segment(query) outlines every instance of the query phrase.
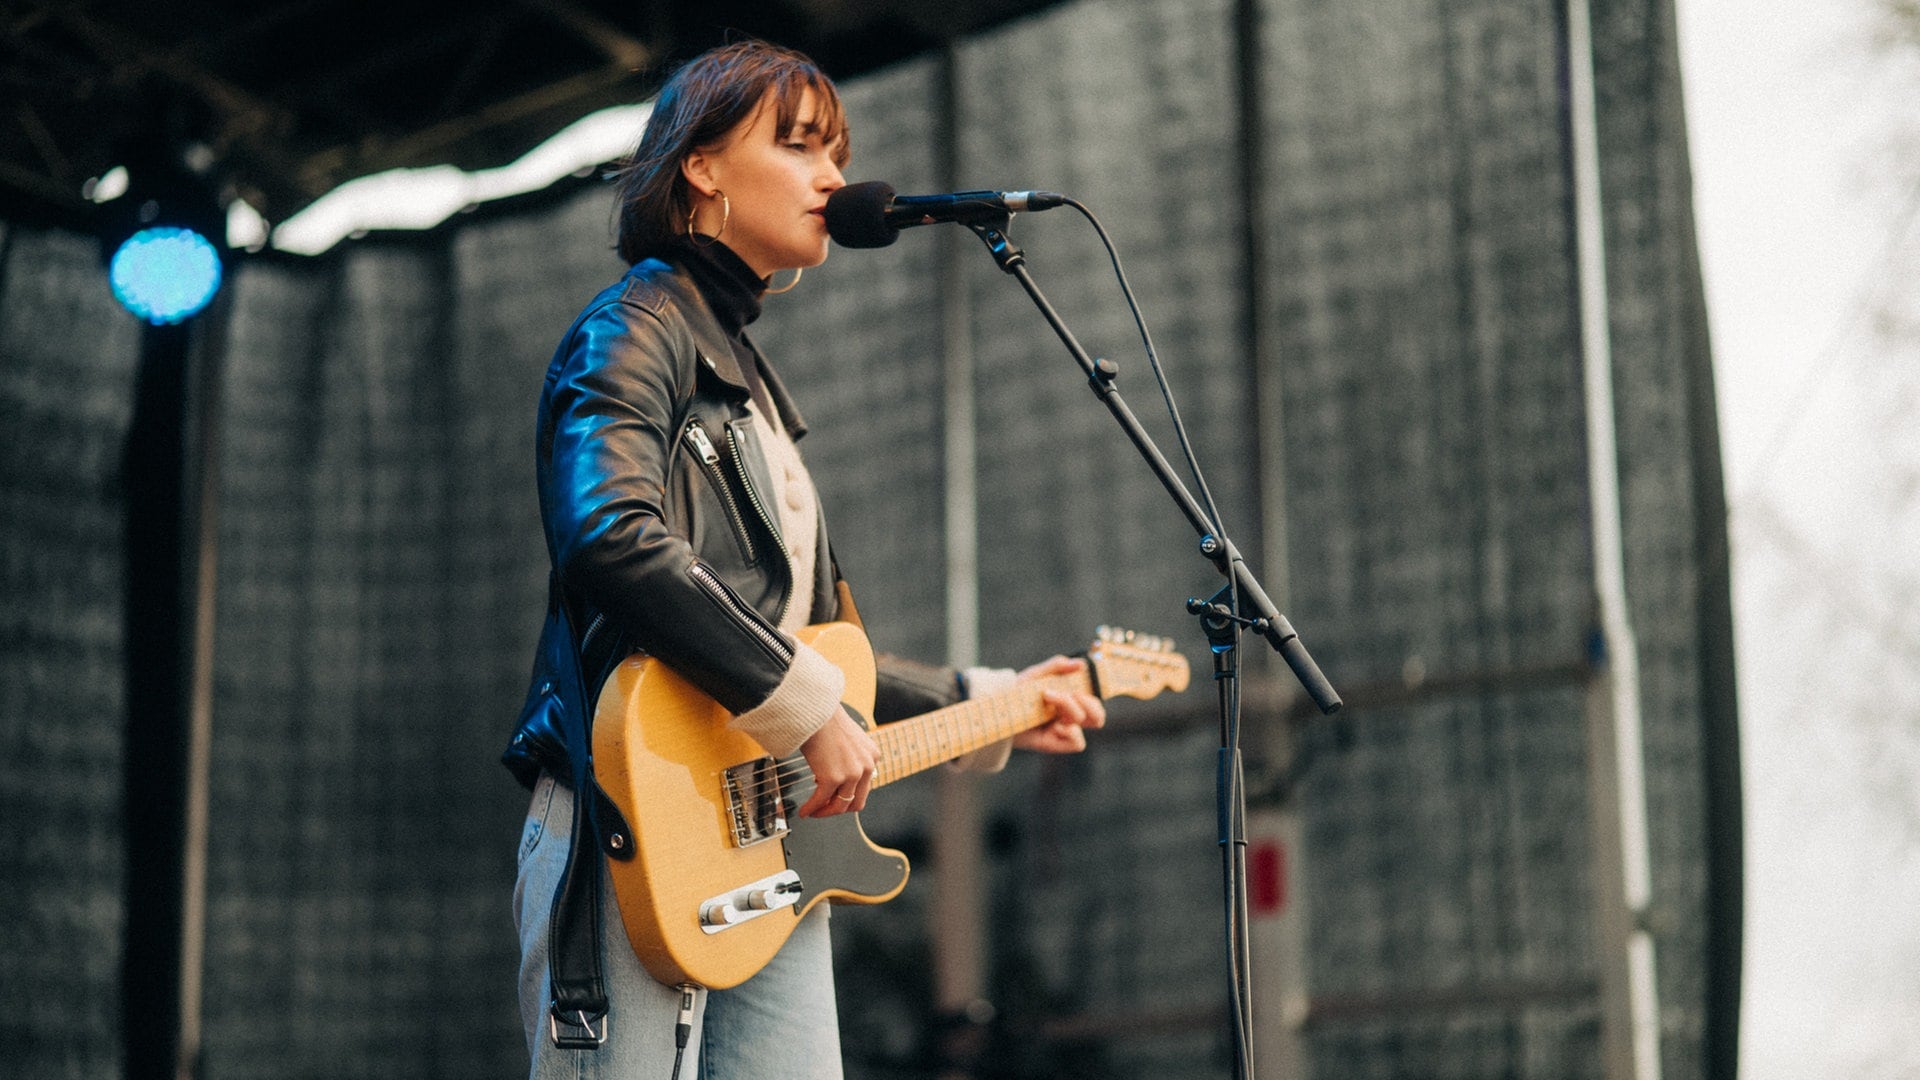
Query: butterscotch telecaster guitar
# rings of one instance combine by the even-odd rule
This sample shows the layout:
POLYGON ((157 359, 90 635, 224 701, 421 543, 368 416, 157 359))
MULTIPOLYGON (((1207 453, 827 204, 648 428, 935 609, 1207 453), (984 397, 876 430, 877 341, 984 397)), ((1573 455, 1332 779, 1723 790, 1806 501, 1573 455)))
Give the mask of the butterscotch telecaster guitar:
MULTIPOLYGON (((609 860, 618 904, 633 950, 651 975, 669 986, 689 982, 716 990, 738 985, 766 965, 803 916, 822 899, 875 905, 898 895, 909 876, 906 856, 872 843, 853 812, 810 820, 793 816, 813 786, 811 772, 799 754, 776 762, 752 738, 729 728, 727 711, 658 661, 639 657, 621 663, 602 689, 594 725, 595 777, 632 826, 632 856, 609 860)), ((1048 722, 1041 694, 1048 689, 1091 691, 1103 698, 1125 695, 1140 698, 1186 687, 1190 675, 1184 658, 1159 641, 1105 631, 1088 652, 1088 671, 1025 681, 1006 693, 970 701, 874 729, 870 719, 876 684, 874 656, 863 632, 849 623, 828 623, 806 628, 798 635, 847 673, 844 701, 849 713, 871 729, 880 751, 874 789, 1048 722)))

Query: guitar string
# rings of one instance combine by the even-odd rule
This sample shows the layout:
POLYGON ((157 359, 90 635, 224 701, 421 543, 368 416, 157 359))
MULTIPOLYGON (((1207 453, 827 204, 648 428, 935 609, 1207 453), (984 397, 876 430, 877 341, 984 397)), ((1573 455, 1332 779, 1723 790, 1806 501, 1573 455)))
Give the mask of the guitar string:
MULTIPOLYGON (((945 741, 934 723, 917 723, 946 710, 934 713, 869 730, 882 745, 882 755, 890 754, 900 763, 914 766, 897 776, 880 776, 886 760, 877 763, 875 779, 888 783, 1040 725, 1031 722, 969 748, 947 753, 952 747, 936 745, 945 741), (928 758, 938 752, 945 756, 928 758), (930 730, 935 738, 926 737, 930 730)), ((991 719, 1007 722, 1004 713, 1008 706, 1019 706, 1021 722, 1031 717, 1031 707, 1047 689, 1090 690, 1092 686, 1088 671, 1046 676, 1022 688, 1026 692, 1016 695, 1004 693, 955 706, 975 705, 991 719)), ((776 762, 770 777, 741 787, 735 794, 745 799, 763 799, 770 788, 795 786, 794 797, 798 797, 799 787, 793 783, 811 770, 803 756, 790 756, 776 762)), ((944 723, 950 724, 955 718, 948 717, 944 723)))
MULTIPOLYGON (((785 788, 811 771, 804 757, 790 756, 777 761, 770 778, 753 782, 738 789, 738 795, 749 800, 764 798, 771 788, 785 788)), ((901 759, 915 759, 931 751, 924 739, 920 747, 913 744, 912 737, 921 735, 934 725, 928 724, 913 728, 903 728, 896 724, 871 732, 878 742, 901 743, 904 739, 908 745, 896 748, 901 759)), ((1014 697, 1010 695, 979 699, 984 711, 990 714, 1002 711, 1006 705, 1019 705, 1024 718, 1030 711, 1028 698, 1039 700, 1037 692, 1014 697)), ((1084 672, 1046 677, 1025 689, 1042 691, 1053 689, 1077 689, 1084 678, 1084 672)), ((921 769, 951 758, 942 758, 920 765, 921 769)), ((796 802, 804 803, 804 799, 798 798, 796 785, 796 802)), ((969 751, 964 750, 952 755, 956 757, 969 751)), ((980 745, 991 745, 997 738, 980 745)), ((1028 729, 1021 728, 1011 734, 1028 729)), ((912 724, 911 720, 900 723, 912 724)))
MULTIPOLYGON (((937 726, 927 722, 908 728, 920 717, 871 731, 877 741, 895 744, 892 748, 882 746, 883 754, 891 752, 901 762, 915 766, 898 776, 880 776, 881 770, 876 768, 876 780, 890 782, 978 748, 974 747, 927 760, 928 755, 952 749, 933 745, 942 741, 937 730, 932 740, 925 736, 937 726)), ((1046 676, 1025 688, 1029 692, 1016 695, 998 695, 973 702, 992 719, 1006 720, 1004 713, 1009 706, 1018 706, 1021 722, 1031 718, 1031 707, 1043 692, 1050 689, 1090 689, 1091 685, 1084 672, 1046 676)), ((811 772, 803 756, 789 756, 774 763, 770 778, 740 787, 735 794, 748 801, 765 798, 770 789, 793 787, 792 792, 784 792, 798 804, 803 804, 802 788, 796 783, 811 772)), ((1041 725, 1034 723, 1014 729, 1010 735, 1041 725)), ((999 736, 978 744, 984 746, 1008 736, 999 736)), ((945 722, 950 724, 954 717, 948 717, 945 722)))
MULTIPOLYGON (((811 767, 802 756, 779 759, 769 777, 741 786, 737 793, 744 799, 761 799, 773 788, 786 788, 811 775, 811 767)), ((964 749, 941 759, 920 761, 933 752, 923 745, 915 745, 908 736, 920 732, 899 732, 891 738, 881 740, 877 734, 875 740, 883 742, 882 750, 883 758, 890 756, 900 763, 912 763, 918 766, 903 776, 968 752, 964 749), (890 746, 884 744, 900 744, 905 739, 907 744, 890 746)), ((876 777, 880 778, 888 761, 883 760, 876 769, 876 777)), ((888 781, 901 777, 885 776, 888 781)), ((980 745, 989 745, 996 738, 980 745)), ((798 798, 797 785, 793 794, 798 798)))
MULTIPOLYGON (((889 783, 1041 724, 1030 723, 966 749, 948 753, 952 745, 940 746, 944 741, 938 725, 927 721, 938 712, 870 730, 870 734, 882 745, 883 760, 876 765, 875 783, 889 783), (898 775, 882 775, 889 754, 899 763, 913 766, 898 775)), ((1003 694, 960 704, 977 706, 989 719, 1006 723, 1006 709, 1018 706, 1021 722, 1031 719, 1031 709, 1041 694, 1050 689, 1091 690, 1091 681, 1086 671, 1044 677, 1022 689, 1030 692, 1017 695, 1003 694)), ((802 805, 818 786, 803 787, 800 781, 810 778, 811 768, 802 755, 793 755, 777 760, 768 778, 747 784, 734 792, 741 801, 760 800, 776 787, 797 806, 802 805)), ((948 717, 942 724, 950 724, 957 717, 948 717)))
MULTIPOLYGON (((1005 738, 1041 725, 1023 722, 1031 717, 1031 708, 1046 690, 1091 690, 1089 672, 1082 672, 1045 676, 1027 685, 1019 695, 1001 694, 960 705, 976 705, 991 720, 1008 721, 1004 713, 1009 706, 1020 706, 1020 724, 1005 735, 989 738, 973 747, 950 752, 952 744, 940 745, 951 732, 940 732, 935 723, 914 723, 918 718, 869 730, 882 747, 882 755, 891 755, 897 763, 914 766, 897 776, 881 776, 881 770, 888 762, 884 760, 876 764, 875 780, 891 782, 1005 738)), ((802 756, 790 756, 775 762, 770 777, 741 786, 734 794, 749 801, 764 798, 770 789, 793 787, 796 800, 800 790, 796 782, 812 769, 802 756)), ((956 718, 948 717, 944 722, 949 724, 956 718)))

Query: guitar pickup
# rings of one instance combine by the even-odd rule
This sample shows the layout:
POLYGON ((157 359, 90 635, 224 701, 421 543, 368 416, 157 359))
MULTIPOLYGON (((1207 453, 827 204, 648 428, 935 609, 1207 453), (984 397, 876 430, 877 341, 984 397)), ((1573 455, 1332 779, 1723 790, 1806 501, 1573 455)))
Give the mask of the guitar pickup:
POLYGON ((769 756, 725 769, 723 774, 728 816, 735 846, 743 848, 780 836, 789 831, 788 815, 789 809, 785 801, 779 763, 769 756))
POLYGON ((774 911, 789 909, 797 902, 804 890, 797 873, 789 869, 703 901, 700 906, 699 921, 703 932, 710 935, 774 911))

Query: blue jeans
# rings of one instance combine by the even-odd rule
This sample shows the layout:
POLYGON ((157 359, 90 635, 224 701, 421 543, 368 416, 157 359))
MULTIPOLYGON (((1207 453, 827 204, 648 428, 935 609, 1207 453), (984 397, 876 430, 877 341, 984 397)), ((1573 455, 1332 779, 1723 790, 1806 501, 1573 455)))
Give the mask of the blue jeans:
MULTIPOLYGON (((535 788, 520 846, 514 908, 521 948, 519 1000, 535 1080, 669 1080, 680 994, 650 977, 629 948, 609 880, 604 876, 603 928, 605 980, 610 1002, 606 1043, 596 1050, 562 1050, 553 1046, 548 1029, 548 929, 553 892, 562 873, 571 835, 573 793, 544 773, 535 788)), ((733 989, 698 994, 695 1022, 680 1073, 680 1080, 779 1077, 785 1080, 840 1080, 842 1075, 830 947, 828 905, 821 904, 805 917, 773 960, 754 977, 733 989)))

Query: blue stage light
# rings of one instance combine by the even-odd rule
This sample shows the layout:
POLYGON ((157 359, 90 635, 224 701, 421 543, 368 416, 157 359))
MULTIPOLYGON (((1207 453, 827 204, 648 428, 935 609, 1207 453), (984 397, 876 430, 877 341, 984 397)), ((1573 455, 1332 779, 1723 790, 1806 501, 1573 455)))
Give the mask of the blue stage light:
POLYGON ((211 301, 222 281, 222 266, 218 250, 204 236, 187 228, 155 227, 140 230, 120 245, 110 260, 109 277, 114 294, 131 312, 155 325, 175 324, 198 313, 211 301))

